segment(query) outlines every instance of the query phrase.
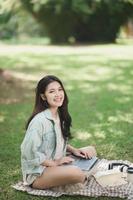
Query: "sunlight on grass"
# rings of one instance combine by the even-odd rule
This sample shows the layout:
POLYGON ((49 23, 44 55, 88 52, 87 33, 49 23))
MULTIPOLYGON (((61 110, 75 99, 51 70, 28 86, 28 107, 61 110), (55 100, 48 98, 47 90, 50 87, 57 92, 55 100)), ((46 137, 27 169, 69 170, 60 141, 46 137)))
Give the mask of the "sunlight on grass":
POLYGON ((61 46, 63 47, 57 46, 49 46, 31 45, 9 45, 1 44, 0 47, 0 54, 3 55, 7 55, 7 53, 10 53, 10 55, 15 54, 13 55, 17 54, 16 55, 20 53, 35 53, 35 55, 45 54, 68 55, 74 54, 75 55, 89 54, 91 55, 96 54, 103 55, 115 58, 121 58, 121 55, 123 55, 125 59, 126 58, 132 59, 131 56, 133 51, 133 45, 120 45, 110 44, 102 45, 80 46, 61 46), (128 47, 128 54, 125 54, 126 51, 127 53, 127 49, 124 47, 128 47))
POLYGON ((126 96, 119 98, 115 98, 115 101, 119 103, 124 104, 130 102, 130 97, 127 97, 126 96))
POLYGON ((124 83, 119 83, 113 84, 115 83, 109 83, 107 86, 107 87, 110 91, 114 91, 112 90, 121 92, 121 94, 126 95, 133 93, 132 92, 132 85, 130 84, 125 85, 124 83))
POLYGON ((116 154, 118 154, 113 150, 116 149, 117 144, 113 143, 109 144, 111 145, 105 144, 103 144, 101 148, 102 149, 101 156, 103 157, 104 154, 106 154, 106 158, 110 159, 108 158, 114 158, 112 157, 116 158, 116 154))
POLYGON ((91 133, 90 133, 83 131, 77 131, 76 133, 76 137, 77 139, 86 140, 91 138, 92 137, 91 133))
POLYGON ((40 76, 36 74, 36 75, 29 74, 25 75, 27 74, 20 72, 13 72, 12 76, 13 74, 13 77, 20 79, 24 81, 37 81, 40 77, 40 76))
POLYGON ((5 116, 1 115, 0 116, 0 123, 4 122, 5 118, 5 116))
POLYGON ((124 112, 117 111, 115 116, 110 116, 108 117, 108 121, 112 123, 121 122, 119 121, 123 122, 127 122, 133 124, 133 112, 131 109, 129 113, 122 113, 124 112))
POLYGON ((16 168, 12 169, 8 169, 7 174, 7 176, 15 176, 21 173, 21 170, 19 166, 17 167, 19 168, 14 169, 16 168))
POLYGON ((103 131, 96 131, 94 134, 97 139, 101 138, 99 139, 105 139, 105 132, 103 131))
POLYGON ((88 93, 88 90, 90 94, 96 93, 96 92, 100 91, 100 88, 95 86, 95 88, 92 84, 86 83, 81 83, 83 84, 79 85, 79 89, 83 89, 81 90, 85 92, 83 93, 88 93))
POLYGON ((111 74, 113 77, 113 70, 108 68, 102 67, 93 64, 92 66, 87 65, 80 69, 81 68, 77 69, 70 69, 70 70, 68 69, 66 73, 69 74, 68 78, 72 80, 82 80, 80 79, 85 80, 94 81, 105 80, 111 77, 111 74), (76 76, 73 76, 73 74, 76 74, 76 76))
POLYGON ((116 128, 110 127, 109 129, 108 127, 108 130, 111 134, 115 134, 115 137, 119 137, 124 136, 125 133, 123 131, 119 130, 116 131, 116 128))
POLYGON ((2 105, 0 108, 1 108, 0 112, 1 110, 0 115, 0 121, 1 123, 5 121, 7 117, 8 113, 8 111, 3 109, 2 105))

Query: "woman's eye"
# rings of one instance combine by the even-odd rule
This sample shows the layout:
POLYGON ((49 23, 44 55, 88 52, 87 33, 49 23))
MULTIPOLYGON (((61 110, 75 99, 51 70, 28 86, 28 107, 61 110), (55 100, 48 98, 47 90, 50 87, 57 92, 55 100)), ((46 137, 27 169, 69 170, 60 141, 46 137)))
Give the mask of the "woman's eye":
POLYGON ((59 91, 62 91, 64 89, 60 88, 59 91))
POLYGON ((49 93, 53 93, 55 91, 49 91, 49 93))

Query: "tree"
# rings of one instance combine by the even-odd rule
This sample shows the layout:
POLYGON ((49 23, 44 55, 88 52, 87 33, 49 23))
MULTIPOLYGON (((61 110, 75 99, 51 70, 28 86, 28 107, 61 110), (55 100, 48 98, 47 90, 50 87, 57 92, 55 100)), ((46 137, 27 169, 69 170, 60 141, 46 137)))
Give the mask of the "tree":
POLYGON ((125 23, 129 17, 133 15, 133 0, 75 0, 20 0, 24 6, 34 17, 38 22, 42 24, 47 34, 51 39, 53 43, 61 43, 68 42, 70 38, 74 38, 77 42, 100 41, 114 42, 121 25, 125 23))
POLYGON ((0 0, 0 39, 23 38, 21 37, 35 37, 40 36, 43 34, 43 30, 41 28, 40 24, 38 24, 30 13, 29 13, 24 9, 23 8, 21 2, 17 0, 0 0), (32 23, 32 27, 31 25, 32 23))
POLYGON ((17 11, 20 5, 20 2, 16 0, 0 0, 1 1, 0 4, 0 38, 3 39, 7 39, 11 38, 11 37, 16 35, 17 23, 16 23, 17 21, 15 16, 13 19, 14 13, 15 8, 17 11))

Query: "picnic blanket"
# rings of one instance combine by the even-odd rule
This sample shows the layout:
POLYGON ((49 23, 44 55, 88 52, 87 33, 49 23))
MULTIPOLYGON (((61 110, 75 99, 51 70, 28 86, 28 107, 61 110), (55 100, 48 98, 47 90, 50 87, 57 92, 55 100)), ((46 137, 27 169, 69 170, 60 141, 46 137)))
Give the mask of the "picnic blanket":
POLYGON ((93 169, 88 172, 88 178, 86 184, 75 184, 63 186, 55 187, 56 188, 42 190, 34 189, 28 186, 25 186, 23 182, 21 181, 12 186, 13 188, 17 190, 26 192, 29 194, 40 196, 47 196, 58 197, 62 195, 79 195, 93 197, 103 196, 110 197, 115 197, 124 198, 129 200, 133 200, 133 183, 129 182, 125 184, 118 186, 111 186, 103 187, 100 185, 98 183, 95 179, 93 175, 94 172, 98 170, 102 171, 108 169, 108 164, 112 162, 125 163, 133 166, 133 163, 128 162, 130 161, 115 160, 111 160, 101 159, 96 165, 93 169))

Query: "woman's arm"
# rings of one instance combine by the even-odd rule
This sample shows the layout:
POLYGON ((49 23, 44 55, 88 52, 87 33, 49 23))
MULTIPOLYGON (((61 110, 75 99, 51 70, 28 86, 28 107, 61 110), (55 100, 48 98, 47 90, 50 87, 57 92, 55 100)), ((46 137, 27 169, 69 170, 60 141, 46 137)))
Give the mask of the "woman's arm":
POLYGON ((46 154, 45 156, 44 152, 39 151, 39 149, 42 144, 43 131, 42 124, 39 120, 33 119, 27 129, 26 134, 21 145, 21 157, 23 161, 27 163, 29 167, 34 166, 39 166, 46 158, 46 154))
POLYGON ((69 144, 67 146, 67 151, 73 154, 74 154, 74 152, 78 149, 74 147, 69 144))
POLYGON ((74 159, 68 156, 62 158, 61 159, 51 160, 46 160, 40 164, 47 167, 51 167, 58 166, 64 164, 70 163, 70 162, 74 161, 74 159))
POLYGON ((81 150, 70 145, 67 145, 67 151, 78 157, 80 157, 85 158, 85 154, 81 152, 81 150))
POLYGON ((70 145, 67 145, 67 151, 71 152, 73 155, 83 158, 87 158, 85 159, 90 158, 92 158, 90 157, 96 156, 96 152, 95 147, 91 146, 80 148, 76 148, 70 145))

